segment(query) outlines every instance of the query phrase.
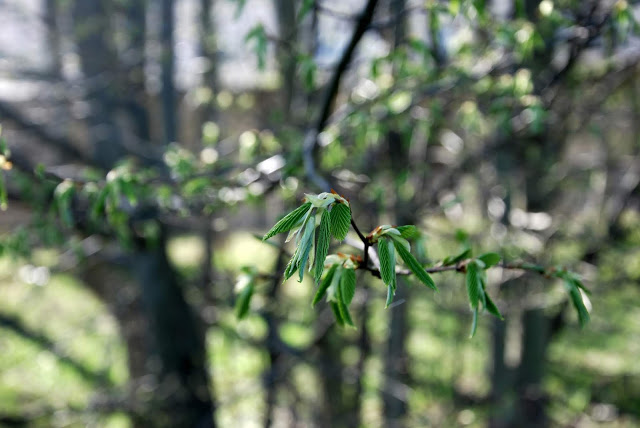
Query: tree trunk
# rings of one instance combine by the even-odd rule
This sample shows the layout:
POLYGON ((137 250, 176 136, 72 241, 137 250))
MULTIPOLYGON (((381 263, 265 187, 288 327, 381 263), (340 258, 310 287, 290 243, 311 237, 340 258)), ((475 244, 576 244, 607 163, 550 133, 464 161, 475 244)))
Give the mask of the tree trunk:
POLYGON ((164 242, 162 239, 156 247, 143 242, 134 257, 134 269, 142 290, 142 301, 149 324, 151 333, 152 345, 157 357, 157 364, 150 368, 152 373, 157 376, 158 385, 151 402, 149 417, 152 426, 167 427, 214 427, 213 406, 209 392, 209 374, 207 368, 204 327, 185 299, 174 272, 169 263, 166 255, 164 242))
POLYGON ((113 87, 105 83, 109 76, 116 74, 116 57, 112 47, 112 41, 107 37, 113 33, 109 25, 109 13, 108 2, 104 0, 87 1, 75 0, 73 8, 74 32, 82 70, 86 78, 96 83, 96 88, 90 101, 91 111, 87 121, 93 152, 93 160, 95 164, 108 169, 125 154, 121 144, 120 134, 113 121, 115 102, 113 87))
MULTIPOLYGON (((289 117, 295 91, 295 84, 296 58, 294 53, 291 49, 280 46, 278 52, 278 56, 281 66, 281 72, 284 84, 283 93, 283 109, 285 120, 289 117)), ((293 41, 297 40, 295 4, 296 2, 292 0, 277 0, 275 3, 278 21, 280 37, 283 40, 289 40, 293 41)))
POLYGON ((162 48, 161 67, 161 78, 162 84, 161 99, 163 115, 164 137, 164 143, 168 144, 177 141, 177 127, 176 96, 175 92, 174 77, 175 60, 174 49, 174 31, 175 7, 174 0, 162 0, 161 7, 161 44, 162 48))

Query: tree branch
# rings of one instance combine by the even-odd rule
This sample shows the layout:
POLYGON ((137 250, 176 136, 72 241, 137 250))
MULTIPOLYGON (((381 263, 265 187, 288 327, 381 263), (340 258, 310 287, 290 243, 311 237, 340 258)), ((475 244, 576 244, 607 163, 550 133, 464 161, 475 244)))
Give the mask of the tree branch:
POLYGON ((357 22, 356 26, 349 43, 344 51, 335 71, 326 90, 321 108, 321 112, 313 128, 308 131, 305 137, 303 145, 303 158, 306 174, 315 185, 325 191, 331 188, 329 182, 317 173, 313 156, 316 147, 318 135, 322 132, 325 127, 330 114, 331 108, 339 90, 342 77, 346 71, 358 44, 371 23, 378 0, 368 0, 364 10, 357 22))

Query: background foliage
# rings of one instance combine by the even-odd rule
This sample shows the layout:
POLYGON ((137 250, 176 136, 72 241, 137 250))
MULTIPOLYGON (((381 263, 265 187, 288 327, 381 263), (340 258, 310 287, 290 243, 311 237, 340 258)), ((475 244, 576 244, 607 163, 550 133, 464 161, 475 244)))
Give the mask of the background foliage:
POLYGON ((304 1, 231 0, 91 1, 25 0, 0 3, 0 124, 0 234, 0 426, 352 426, 631 427, 640 424, 640 375, 636 361, 639 349, 640 171, 637 6, 629 1, 473 0, 423 1, 401 0, 304 1), (300 237, 286 244, 284 233, 298 226, 300 237))

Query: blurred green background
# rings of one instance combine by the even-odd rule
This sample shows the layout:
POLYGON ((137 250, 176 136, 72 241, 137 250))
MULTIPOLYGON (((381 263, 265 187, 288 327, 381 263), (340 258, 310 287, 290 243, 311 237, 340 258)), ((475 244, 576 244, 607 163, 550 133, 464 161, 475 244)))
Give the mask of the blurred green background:
MULTIPOLYGON (((467 0, 320 0, 7 0, 0 3, 0 207, 0 426, 15 427, 582 427, 640 427, 640 255, 640 41, 636 22, 640 9, 635 1, 467 0), (381 224, 416 224, 421 231, 412 252, 428 268, 468 247, 478 254, 497 251, 505 264, 527 262, 546 267, 545 275, 499 267, 488 270, 488 290, 506 320, 481 315, 476 337, 469 339, 471 317, 463 273, 434 273, 438 294, 403 275, 394 303, 385 310, 386 289, 382 281, 360 268, 351 311, 357 328, 337 327, 328 304, 310 305, 316 289, 312 279, 282 281, 282 273, 295 247, 278 237, 262 243, 262 235, 304 197, 332 188, 349 199, 354 220, 365 235, 381 224), (582 294, 592 319, 583 329, 554 268, 576 271, 592 294, 582 294), (247 316, 238 320, 235 307, 245 284, 254 286, 247 316)), ((331 245, 330 253, 363 254, 354 230, 343 243, 331 245)))

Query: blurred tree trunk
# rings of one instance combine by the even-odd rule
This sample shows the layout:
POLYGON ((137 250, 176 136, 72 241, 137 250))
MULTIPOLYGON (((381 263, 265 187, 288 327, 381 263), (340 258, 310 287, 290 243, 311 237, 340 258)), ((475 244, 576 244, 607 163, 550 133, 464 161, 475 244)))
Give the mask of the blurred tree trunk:
POLYGON ((353 401, 347 391, 348 387, 343 374, 344 368, 342 361, 342 352, 346 346, 346 342, 339 327, 334 324, 327 330, 318 343, 320 376, 322 380, 322 386, 324 395, 324 399, 322 408, 317 425, 322 427, 345 428, 350 427, 350 416, 353 412, 353 401))
MULTIPOLYGON (((145 333, 127 331, 123 333, 130 352, 129 365, 132 379, 140 379, 147 374, 153 375, 154 383, 145 386, 136 396, 135 405, 137 409, 134 422, 139 426, 160 427, 214 427, 212 399, 210 395, 205 342, 205 332, 200 320, 186 301, 176 275, 169 263, 165 251, 166 231, 162 229, 156 241, 139 239, 130 259, 133 276, 138 279, 140 292, 134 296, 144 309, 145 333), (145 336, 146 346, 140 343, 141 335, 145 336)), ((143 63, 145 39, 144 23, 146 16, 145 2, 129 2, 125 10, 130 36, 131 63, 120 63, 114 49, 114 30, 110 27, 112 2, 105 0, 88 1, 78 0, 73 3, 74 29, 82 70, 86 78, 96 86, 91 103, 91 114, 88 120, 89 138, 96 164, 108 169, 127 153, 121 143, 121 133, 114 120, 116 106, 124 99, 126 110, 134 116, 133 122, 143 119, 136 132, 140 138, 147 136, 149 130, 144 103, 138 98, 144 95, 143 63), (118 85, 133 86, 134 91, 127 96, 117 96, 118 85), (121 80, 116 79, 122 69, 129 71, 121 80)), ((163 0, 162 42, 165 49, 162 60, 163 74, 163 100, 167 142, 175 139, 175 106, 173 76, 173 0, 163 0)), ((122 324, 122 329, 132 328, 131 324, 122 324)))
MULTIPOLYGON (((406 341, 408 330, 408 305, 404 302, 390 309, 389 314, 390 318, 388 338, 384 358, 384 377, 383 402, 385 426, 399 428, 405 425, 405 418, 407 411, 407 402, 406 389, 408 382, 408 356, 406 350, 406 341)), ((388 152, 392 171, 403 171, 409 163, 407 148, 401 134, 394 129, 387 133, 388 152)), ((399 47, 406 35, 405 20, 403 12, 406 6, 406 0, 390 0, 390 16, 395 17, 395 22, 393 39, 394 47, 399 47)), ((400 225, 414 223, 409 205, 404 203, 401 199, 396 188, 396 196, 394 209, 395 219, 400 225)), ((394 301, 399 302, 406 300, 409 291, 403 281, 399 277, 394 301)))
MULTIPOLYGON (((407 300, 409 291, 407 286, 402 279, 398 278, 397 290, 394 298, 394 302, 403 302, 389 309, 390 322, 386 350, 384 356, 384 381, 383 400, 385 427, 401 427, 405 424, 404 419, 407 412, 407 399, 406 392, 409 381, 408 358, 406 347, 407 334, 409 330, 408 319, 408 307, 407 300)), ((392 130, 387 135, 389 156, 392 171, 403 171, 409 163, 407 145, 402 140, 401 134, 392 130)), ((407 201, 403 201, 399 195, 397 186, 402 184, 396 183, 396 197, 394 205, 394 217, 398 225, 415 223, 410 205, 407 201)))
POLYGON ((47 38, 51 63, 50 67, 52 76, 56 78, 62 78, 62 56, 60 35, 60 31, 58 23, 58 11, 59 9, 58 0, 44 0, 45 4, 44 7, 45 15, 44 17, 47 30, 47 38))
POLYGON ((125 154, 121 144, 120 134, 114 123, 114 113, 116 102, 112 86, 108 84, 109 80, 115 78, 117 61, 112 42, 109 38, 113 33, 113 29, 109 26, 110 2, 106 0, 85 1, 76 0, 73 5, 74 34, 82 70, 86 79, 94 85, 95 89, 89 102, 91 110, 87 122, 93 153, 94 163, 107 169, 125 154))
POLYGON ((151 134, 147 104, 147 97, 145 85, 145 59, 147 0, 125 2, 125 17, 126 27, 129 43, 125 50, 121 55, 120 63, 122 67, 122 83, 119 89, 119 94, 135 130, 137 139, 147 142, 151 139, 151 134))
POLYGON ((273 309, 277 307, 276 302, 277 302, 282 278, 282 272, 286 262, 286 252, 284 246, 284 239, 280 238, 280 247, 273 272, 274 278, 270 285, 267 295, 269 304, 265 310, 264 319, 267 325, 267 331, 266 346, 268 354, 268 364, 263 373, 263 387, 265 391, 265 405, 264 420, 263 427, 270 428, 273 424, 276 405, 279 382, 279 366, 282 353, 279 349, 279 343, 280 339, 278 331, 278 322, 273 309))
POLYGON ((167 144, 177 141, 177 123, 176 98, 174 80, 175 59, 174 48, 174 31, 175 9, 174 0, 162 0, 161 5, 161 29, 160 40, 162 49, 161 64, 161 79, 162 83, 161 98, 163 116, 164 136, 164 143, 167 144))
POLYGON ((286 122, 291 112, 291 107, 295 93, 296 73, 296 57, 295 51, 297 36, 297 31, 295 5, 297 3, 293 0, 277 0, 274 2, 277 13, 280 39, 284 41, 289 41, 291 44, 279 44, 277 53, 281 66, 282 81, 284 86, 283 89, 283 110, 286 122))
POLYGON ((185 299, 175 274, 168 261, 165 250, 165 242, 161 241, 158 245, 153 245, 148 242, 141 242, 134 259, 136 275, 142 287, 142 300, 152 335, 153 347, 159 361, 151 371, 158 376, 158 386, 151 401, 149 416, 152 426, 171 427, 214 427, 213 406, 209 390, 209 375, 207 367, 204 327, 185 299))

